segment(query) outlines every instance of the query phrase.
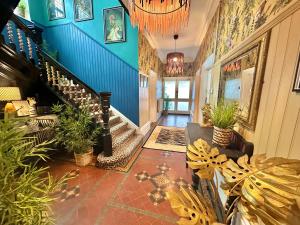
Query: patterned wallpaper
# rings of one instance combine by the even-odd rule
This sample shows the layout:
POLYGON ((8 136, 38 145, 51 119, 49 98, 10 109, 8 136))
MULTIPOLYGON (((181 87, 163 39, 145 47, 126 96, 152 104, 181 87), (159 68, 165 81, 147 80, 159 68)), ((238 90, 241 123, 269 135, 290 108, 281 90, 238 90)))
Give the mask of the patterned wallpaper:
POLYGON ((262 25, 265 23, 268 17, 277 13, 293 0, 221 0, 219 8, 217 11, 210 24, 206 35, 201 45, 194 64, 195 70, 196 70, 202 65, 204 61, 210 54, 215 53, 217 60, 242 41, 262 25), (217 39, 215 39, 215 34, 217 39))
MULTIPOLYGON (((157 50, 152 48, 145 36, 140 32, 139 35, 139 71, 140 71, 145 74, 149 74, 149 71, 152 70, 158 73, 159 76, 162 76, 167 77, 166 70, 166 64, 163 64, 159 58, 157 52, 157 50)), ((185 63, 184 72, 183 76, 194 76, 193 63, 185 63)), ((177 76, 181 76, 183 75, 179 75, 177 76)))
POLYGON ((205 36, 199 49, 198 53, 194 62, 194 68, 195 72, 197 71, 204 62, 208 56, 215 52, 216 47, 216 43, 217 27, 219 15, 219 8, 218 8, 215 15, 214 16, 211 21, 207 30, 207 32, 205 36))
POLYGON ((145 36, 140 32, 139 31, 138 40, 139 38, 138 43, 139 56, 138 54, 139 71, 140 71, 145 74, 149 75, 150 71, 151 70, 152 70, 158 73, 158 75, 161 75, 161 69, 163 68, 162 63, 157 54, 157 51, 151 47, 151 46, 145 36))

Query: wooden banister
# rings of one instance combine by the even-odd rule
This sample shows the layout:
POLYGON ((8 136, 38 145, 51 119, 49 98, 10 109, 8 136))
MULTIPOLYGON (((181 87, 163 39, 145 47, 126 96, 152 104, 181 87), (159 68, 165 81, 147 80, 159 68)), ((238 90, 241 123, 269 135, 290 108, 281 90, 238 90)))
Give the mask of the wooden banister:
POLYGON ((41 37, 42 30, 33 24, 29 28, 18 16, 13 15, 7 25, 7 31, 9 38, 9 47, 2 41, 1 46, 5 46, 13 52, 13 54, 22 55, 22 62, 26 63, 29 60, 40 72, 40 79, 44 81, 51 91, 62 101, 80 109, 83 105, 88 105, 91 114, 94 118, 96 122, 101 122, 103 127, 103 131, 101 135, 103 149, 105 150, 104 155, 108 157, 112 155, 112 139, 110 131, 109 120, 110 115, 109 111, 110 105, 110 99, 111 93, 107 92, 99 94, 60 63, 47 54, 41 47, 42 41, 42 35, 41 37), (18 36, 14 36, 15 32, 18 36), (37 55, 33 55, 34 52, 37 55))

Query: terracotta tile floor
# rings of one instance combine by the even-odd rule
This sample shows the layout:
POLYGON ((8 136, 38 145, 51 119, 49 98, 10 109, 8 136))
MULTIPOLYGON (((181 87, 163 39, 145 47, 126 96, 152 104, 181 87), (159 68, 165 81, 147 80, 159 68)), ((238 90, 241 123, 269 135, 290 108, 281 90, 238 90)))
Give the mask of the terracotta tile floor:
POLYGON ((79 175, 75 178, 69 181, 64 192, 60 194, 58 200, 53 207, 57 225, 98 225, 102 224, 106 225, 162 225, 175 224, 178 219, 171 209, 168 201, 164 199, 164 194, 167 189, 172 188, 177 188, 181 185, 186 185, 191 182, 191 171, 185 168, 185 153, 166 152, 155 150, 143 149, 139 157, 128 173, 123 173, 90 167, 80 168, 71 163, 59 161, 50 163, 51 172, 54 176, 58 177, 69 171, 79 169, 79 175))

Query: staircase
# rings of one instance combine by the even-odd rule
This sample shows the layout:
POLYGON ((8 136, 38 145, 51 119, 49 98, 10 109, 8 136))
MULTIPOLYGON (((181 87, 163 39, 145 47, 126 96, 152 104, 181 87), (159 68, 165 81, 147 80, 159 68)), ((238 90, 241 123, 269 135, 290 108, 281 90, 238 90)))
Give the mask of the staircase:
POLYGON ((108 149, 104 148, 102 152, 100 150, 97 159, 97 166, 107 169, 122 166, 127 164, 131 157, 138 149, 141 145, 143 139, 143 135, 137 133, 137 130, 130 121, 109 105, 109 99, 106 101, 90 87, 79 79, 61 64, 42 51, 40 45, 42 41, 41 34, 41 30, 33 26, 28 28, 17 16, 13 15, 6 25, 6 39, 1 34, 0 41, 0 45, 13 51, 16 57, 20 58, 25 62, 36 68, 39 74, 39 78, 44 85, 63 102, 79 109, 83 107, 88 107, 90 113, 96 123, 100 124, 103 128, 103 135, 110 138, 104 140, 111 140, 111 143, 104 143, 103 146, 108 146, 108 149), (111 108, 109 111, 105 108, 111 108))

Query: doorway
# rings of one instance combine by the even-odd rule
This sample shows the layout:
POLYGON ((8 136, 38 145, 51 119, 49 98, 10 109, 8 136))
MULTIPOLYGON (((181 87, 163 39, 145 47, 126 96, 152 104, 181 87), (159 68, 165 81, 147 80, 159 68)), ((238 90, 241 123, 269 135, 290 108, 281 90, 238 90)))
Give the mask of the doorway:
POLYGON ((168 108, 169 113, 178 114, 190 114, 191 105, 192 89, 192 79, 190 78, 164 78, 163 85, 163 90, 164 104, 166 107, 166 102, 169 101, 168 108))

